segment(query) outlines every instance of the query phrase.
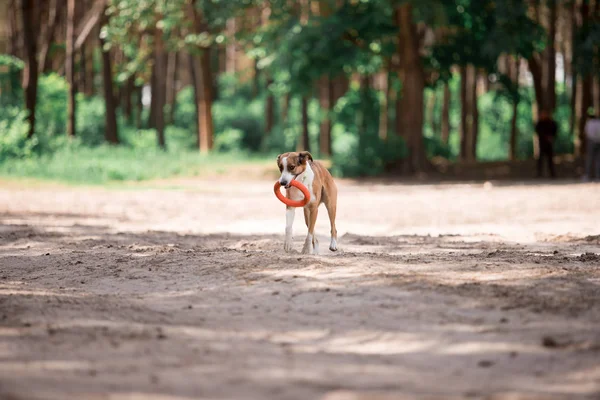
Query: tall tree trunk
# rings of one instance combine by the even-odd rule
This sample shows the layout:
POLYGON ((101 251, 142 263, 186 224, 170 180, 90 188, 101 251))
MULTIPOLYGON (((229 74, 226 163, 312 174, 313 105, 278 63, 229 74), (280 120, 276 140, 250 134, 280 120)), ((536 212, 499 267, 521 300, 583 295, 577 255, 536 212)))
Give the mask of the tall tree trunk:
POLYGON ((85 93, 85 90, 88 85, 86 81, 86 72, 85 74, 86 65, 89 60, 86 59, 86 46, 84 45, 80 48, 79 53, 79 61, 80 63, 79 68, 79 72, 78 76, 79 80, 78 82, 78 86, 81 91, 85 93))
POLYGON ((143 110, 143 104, 142 100, 143 86, 139 86, 134 89, 135 93, 135 100, 136 110, 135 117, 136 119, 135 124, 136 128, 140 129, 142 126, 142 118, 141 118, 143 110))
POLYGON ((302 124, 302 132, 297 145, 297 151, 310 151, 310 145, 308 125, 308 102, 307 98, 303 95, 301 102, 302 124))
MULTIPOLYGON (((570 43, 571 57, 570 68, 572 73, 571 78, 571 87, 570 110, 569 132, 570 136, 574 136, 577 123, 577 103, 578 75, 577 70, 574 66, 576 61, 576 54, 575 50, 577 29, 577 2, 573 1, 569 11, 570 27, 571 28, 570 35, 570 43)), ((578 141, 576 137, 574 141, 576 145, 578 141)), ((577 152, 577 144, 575 147, 575 152, 577 152)))
POLYGON ((471 97, 470 103, 471 107, 471 117, 472 115, 470 138, 471 136, 470 159, 472 161, 477 161, 477 147, 479 131, 479 122, 478 99, 478 81, 479 75, 477 69, 473 66, 471 80, 472 78, 471 97))
POLYGON ((174 118, 174 113, 176 105, 176 95, 177 91, 176 82, 177 78, 178 58, 178 52, 169 52, 167 62, 167 69, 166 92, 166 103, 169 107, 168 108, 168 113, 166 119, 167 124, 172 123, 174 118))
POLYGON ((420 40, 412 19, 412 3, 404 3, 397 8, 396 21, 399 28, 399 54, 401 62, 400 71, 400 78, 402 82, 402 94, 398 101, 399 112, 397 116, 397 127, 407 143, 409 155, 405 161, 405 170, 410 173, 422 171, 425 167, 427 162, 423 138, 423 93, 425 85, 425 79, 421 57, 419 52, 420 40))
POLYGON ((226 47, 226 72, 229 74, 235 74, 236 70, 236 43, 235 39, 236 27, 236 18, 229 18, 226 23, 226 29, 228 40, 226 47))
MULTIPOLYGON (((195 71, 194 76, 194 83, 198 125, 198 142, 200 153, 208 153, 213 148, 213 133, 212 102, 214 97, 213 88, 213 77, 211 63, 211 47, 202 49, 201 55, 197 57, 191 57, 192 71, 195 71)), ((208 26, 196 6, 196 0, 192 0, 190 4, 190 10, 192 17, 194 32, 199 34, 208 30, 208 26)))
POLYGON ((283 97, 281 101, 282 101, 281 110, 281 115, 280 117, 282 125, 285 125, 288 115, 290 99, 290 94, 288 91, 283 97))
POLYGON ((460 125, 461 129, 460 135, 460 139, 459 158, 464 161, 467 157, 468 140, 469 132, 469 127, 468 118, 469 114, 468 99, 467 92, 468 94, 468 75, 466 66, 460 66, 460 93, 461 115, 461 121, 460 125))
MULTIPOLYGON (((380 139, 387 140, 389 118, 389 114, 388 109, 389 105, 390 83, 390 74, 387 68, 381 74, 381 81, 382 85, 381 89, 384 94, 381 98, 380 103, 379 133, 378 131, 380 139)), ((331 82, 331 107, 333 107, 334 97, 334 91, 333 82, 331 82)))
MULTIPOLYGON (((518 132, 517 121, 518 115, 519 95, 512 101, 512 110, 511 129, 510 138, 509 157, 511 161, 515 161, 517 158, 517 144, 518 132)), ((514 77, 513 81, 516 86, 516 90, 519 91, 519 85, 520 59, 517 57, 514 62, 515 66, 514 71, 514 77)))
POLYGON ((99 40, 102 57, 103 73, 103 83, 105 103, 105 121, 106 125, 105 130, 105 139, 108 143, 115 144, 119 144, 118 130, 116 118, 116 104, 113 89, 113 84, 110 52, 104 49, 105 40, 101 37, 99 40))
POLYGON ((23 40, 25 45, 26 59, 23 84, 25 92, 25 104, 29 113, 28 118, 29 126, 28 137, 33 137, 35 130, 35 118, 37 94, 38 80, 37 42, 37 36, 34 28, 38 26, 36 21, 37 11, 35 6, 37 2, 34 0, 21 0, 21 12, 23 28, 23 40))
POLYGON ((123 105, 123 109, 124 115, 126 119, 129 123, 133 122, 133 95, 135 88, 135 75, 132 74, 127 80, 121 94, 123 98, 121 102, 123 105))
POLYGON ((549 16, 548 27, 548 39, 546 51, 546 56, 544 66, 544 89, 543 87, 545 101, 544 108, 551 113, 556 109, 556 81, 555 77, 556 73, 556 53, 555 46, 557 27, 557 9, 556 0, 548 0, 549 16))
POLYGON ((204 49, 201 55, 196 57, 190 54, 190 58, 193 84, 195 91, 195 98, 197 115, 198 143, 199 149, 201 153, 207 153, 212 149, 213 143, 212 99, 212 75, 210 67, 210 49, 204 49))
MULTIPOLYGON (((82 49, 85 49, 85 53, 86 63, 82 67, 84 71, 85 77, 85 86, 82 88, 86 96, 94 96, 94 60, 95 38, 99 36, 98 34, 92 34, 90 38, 88 39, 87 44, 82 47, 82 49)), ((93 29, 97 31, 99 29, 95 28, 93 29)))
POLYGON ((536 16, 537 22, 546 27, 548 33, 547 37, 546 48, 541 54, 534 54, 528 61, 534 84, 537 108, 547 110, 551 115, 556 107, 556 90, 555 86, 556 58, 555 44, 556 36, 557 11, 556 0, 548 0, 547 4, 548 12, 548 19, 543 18, 538 5, 536 5, 536 16))
POLYGON ((66 38, 66 47, 65 72, 69 88, 68 97, 67 136, 74 137, 76 133, 76 91, 75 68, 75 53, 74 49, 75 31, 75 14, 76 0, 67 0, 67 15, 66 38))
POLYGON ((273 79, 269 76, 266 83, 266 88, 265 111, 265 137, 269 136, 273 128, 274 124, 274 99, 273 95, 269 89, 269 85, 273 84, 273 79))
MULTIPOLYGON (((587 145, 586 140, 585 129, 587 110, 593 103, 593 77, 591 73, 588 73, 581 77, 581 85, 578 90, 579 91, 577 116, 576 116, 578 128, 578 139, 575 143, 575 153, 578 155, 585 154, 587 145)), ((590 8, 588 3, 584 2, 580 6, 580 11, 581 27, 587 27, 590 19, 590 8)), ((593 62, 593 60, 589 60, 589 62, 593 62)))
POLYGON ((150 129, 156 129, 156 124, 157 104, 158 98, 156 95, 157 89, 156 66, 157 63, 156 58, 156 54, 154 63, 152 67, 150 81, 150 102, 148 118, 147 123, 147 127, 150 129))
POLYGON ((434 88, 431 92, 426 105, 427 124, 428 124, 433 136, 437 136, 438 134, 436 129, 435 112, 435 107, 437 99, 437 94, 434 88))
POLYGON ((48 70, 48 57, 49 49, 52 43, 58 23, 58 0, 49 0, 49 10, 48 15, 47 28, 43 35, 41 42, 41 47, 39 53, 39 72, 42 73, 48 70))
POLYGON ((157 31, 155 38, 155 90, 152 94, 152 96, 155 100, 155 122, 157 134, 157 139, 159 147, 163 149, 166 149, 165 132, 165 115, 164 110, 166 102, 166 81, 167 75, 166 60, 167 56, 164 49, 164 44, 160 33, 157 31))
POLYGON ((449 137, 450 133, 450 122, 449 115, 451 96, 450 88, 448 83, 445 82, 443 92, 443 100, 441 116, 441 139, 444 144, 448 144, 449 137))
POLYGON ((332 155, 331 146, 331 120, 329 114, 332 106, 333 86, 331 79, 329 77, 325 77, 320 80, 319 89, 319 100, 321 111, 328 113, 323 118, 320 124, 319 145, 319 150, 321 155, 327 157, 332 155))
POLYGON ((13 6, 8 2, 8 1, 0 2, 0 54, 8 53, 9 49, 9 39, 11 36, 11 28, 9 20, 9 7, 13 6))

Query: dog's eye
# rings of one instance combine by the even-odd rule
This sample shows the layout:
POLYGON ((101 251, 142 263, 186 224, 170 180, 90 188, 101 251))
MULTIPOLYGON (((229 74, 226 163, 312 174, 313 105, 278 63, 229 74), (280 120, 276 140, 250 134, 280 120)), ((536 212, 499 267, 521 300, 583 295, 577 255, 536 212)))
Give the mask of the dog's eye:
POLYGON ((295 168, 295 166, 293 165, 289 165, 288 168, 290 171, 294 170, 295 168))
POLYGON ((281 172, 283 170, 283 166, 279 165, 278 167, 281 172))

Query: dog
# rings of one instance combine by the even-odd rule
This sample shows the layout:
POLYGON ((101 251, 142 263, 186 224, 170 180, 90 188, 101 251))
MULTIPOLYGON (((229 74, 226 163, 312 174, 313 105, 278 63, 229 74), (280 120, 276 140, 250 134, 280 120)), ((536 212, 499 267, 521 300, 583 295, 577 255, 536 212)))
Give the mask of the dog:
MULTIPOLYGON (((310 201, 304 207, 304 218, 308 229, 308 233, 303 247, 302 254, 318 254, 318 241, 314 232, 320 204, 324 203, 329 215, 331 230, 331 240, 329 248, 332 251, 337 251, 337 232, 335 223, 337 203, 337 187, 329 171, 319 161, 314 161, 312 155, 307 151, 300 152, 289 152, 281 154, 277 157, 277 164, 281 174, 278 182, 286 188, 286 197, 293 200, 302 200, 304 196, 300 190, 290 185, 293 180, 297 180, 306 186, 310 193, 310 201)), ((284 251, 289 252, 293 251, 292 230, 295 214, 295 207, 286 206, 286 221, 284 251)))

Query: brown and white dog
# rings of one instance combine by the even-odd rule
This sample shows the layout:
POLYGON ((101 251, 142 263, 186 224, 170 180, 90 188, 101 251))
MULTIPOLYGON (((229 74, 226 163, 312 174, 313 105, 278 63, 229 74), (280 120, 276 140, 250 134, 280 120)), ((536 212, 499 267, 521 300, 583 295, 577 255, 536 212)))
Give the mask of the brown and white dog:
MULTIPOLYGON (((309 152, 291 152, 280 154, 277 158, 277 164, 281 172, 279 183, 286 188, 286 197, 295 200, 301 200, 304 194, 298 189, 289 185, 293 180, 297 180, 306 186, 310 193, 310 202, 304 206, 304 216, 308 231, 302 252, 304 254, 318 254, 318 241, 315 235, 314 230, 320 204, 324 203, 329 215, 331 230, 331 240, 329 248, 332 252, 337 250, 337 232, 335 224, 337 201, 337 187, 329 171, 320 163, 314 160, 309 152)), ((286 213, 286 224, 284 248, 286 252, 291 252, 293 247, 292 236, 292 230, 295 214, 295 208, 287 206, 286 213)))

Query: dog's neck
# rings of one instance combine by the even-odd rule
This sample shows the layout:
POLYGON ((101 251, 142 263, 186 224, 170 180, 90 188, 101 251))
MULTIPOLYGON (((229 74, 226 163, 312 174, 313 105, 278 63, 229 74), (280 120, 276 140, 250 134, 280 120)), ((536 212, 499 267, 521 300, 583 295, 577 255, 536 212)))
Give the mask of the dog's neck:
POLYGON ((314 172, 311 167, 310 162, 307 161, 305 170, 301 173, 302 174, 297 175, 296 180, 300 182, 306 186, 311 185, 312 185, 315 176, 314 172))

